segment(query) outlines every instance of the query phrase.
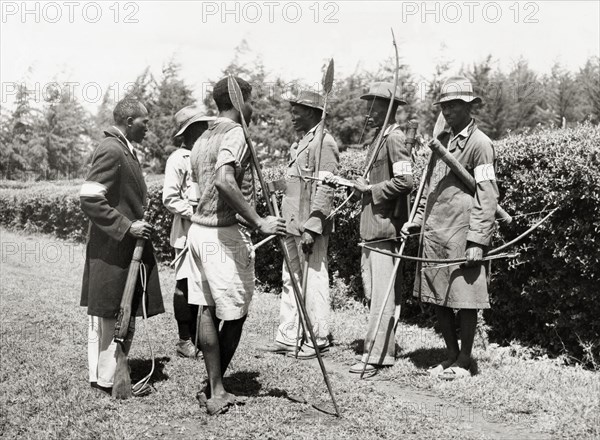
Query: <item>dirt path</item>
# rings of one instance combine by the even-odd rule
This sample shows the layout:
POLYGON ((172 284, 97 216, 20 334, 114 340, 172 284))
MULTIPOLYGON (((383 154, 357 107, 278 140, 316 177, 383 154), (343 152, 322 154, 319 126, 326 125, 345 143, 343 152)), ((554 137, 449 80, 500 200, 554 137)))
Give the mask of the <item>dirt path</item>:
MULTIPOLYGON (((434 393, 410 388, 388 380, 381 380, 376 377, 364 380, 371 382, 377 390, 394 398, 398 406, 398 411, 400 416, 414 415, 422 417, 435 417, 441 421, 448 420, 461 423, 465 431, 482 434, 488 438, 497 439, 529 439, 534 440, 551 439, 550 435, 533 431, 525 426, 511 425, 493 420, 493 413, 471 406, 442 399, 434 393)), ((357 381, 356 376, 348 372, 348 367, 324 357, 324 362, 328 372, 335 373, 349 381, 357 381)), ((318 369, 318 362, 314 359, 314 367, 318 369)))
MULTIPOLYGON (((433 392, 424 391, 405 386, 389 380, 383 380, 376 377, 369 379, 365 379, 361 386, 366 384, 390 399, 397 410, 395 417, 402 419, 414 418, 434 420, 441 424, 446 422, 458 425, 465 436, 470 438, 509 439, 523 439, 540 440, 551 439, 550 435, 533 431, 528 427, 494 420, 494 413, 485 411, 468 404, 444 400, 433 392)), ((171 438, 175 439, 194 438, 208 438, 202 424, 199 425, 197 420, 186 420, 153 427, 145 433, 147 438, 171 438)), ((306 404, 306 410, 293 422, 300 425, 313 423, 332 427, 323 438, 336 438, 335 427, 346 423, 356 423, 356 420, 346 420, 342 412, 342 418, 338 419, 306 404)), ((324 358, 327 371, 339 384, 340 380, 351 384, 357 381, 357 377, 348 372, 348 366, 328 358, 324 358)), ((310 361, 303 361, 310 363, 316 374, 320 374, 317 359, 310 361)), ((302 396, 291 396, 287 398, 298 400, 298 404, 308 403, 312 405, 316 402, 306 402, 302 396)), ((330 400, 316 403, 322 407, 333 411, 330 400)), ((230 409, 237 413, 241 420, 244 416, 245 409, 241 407, 230 409)), ((413 434, 417 439, 420 433, 416 430, 413 434)), ((301 433, 294 438, 305 438, 301 433)), ((247 438, 253 438, 250 431, 247 438)))

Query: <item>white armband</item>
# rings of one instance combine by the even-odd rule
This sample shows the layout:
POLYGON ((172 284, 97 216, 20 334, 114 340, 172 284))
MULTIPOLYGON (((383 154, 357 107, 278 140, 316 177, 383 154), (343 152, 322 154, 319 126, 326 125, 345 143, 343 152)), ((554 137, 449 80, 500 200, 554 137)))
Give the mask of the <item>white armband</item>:
POLYGON ((476 166, 474 170, 474 176, 476 183, 480 183, 484 181, 491 181, 496 180, 493 164, 484 164, 476 166))
POLYGON ((407 175, 412 175, 412 169, 411 162, 409 161, 398 161, 393 164, 393 173, 394 177, 402 176, 407 175))
POLYGON ((80 191, 80 197, 102 197, 106 195, 107 189, 105 186, 97 182, 87 181, 82 184, 80 191))

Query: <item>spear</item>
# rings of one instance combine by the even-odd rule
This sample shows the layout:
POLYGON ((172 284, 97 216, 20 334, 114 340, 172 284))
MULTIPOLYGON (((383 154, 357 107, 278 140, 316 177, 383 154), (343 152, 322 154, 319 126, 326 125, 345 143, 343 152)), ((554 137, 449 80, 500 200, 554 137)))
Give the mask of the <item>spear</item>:
MULTIPOLYGON (((243 111, 245 105, 242 93, 237 82, 231 73, 228 78, 228 89, 230 98, 234 107, 240 114, 241 125, 243 130, 247 145, 250 151, 251 156, 270 215, 275 215, 275 210, 270 198, 270 192, 263 175, 258 157, 249 134, 243 111)), ((302 314, 309 334, 315 350, 318 362, 334 407, 336 416, 340 416, 339 409, 334 396, 330 382, 320 351, 316 342, 316 338, 306 308, 300 299, 300 288, 295 277, 291 276, 293 291, 302 314)), ((281 250, 283 254, 286 265, 290 274, 293 273, 290 256, 285 245, 285 239, 282 237, 278 237, 281 250)))
MULTIPOLYGON (((328 98, 333 86, 334 72, 334 61, 332 57, 329 63, 325 74, 322 80, 322 85, 325 93, 322 114, 317 130, 317 137, 318 141, 317 148, 315 152, 315 168, 313 172, 313 178, 319 178, 322 149, 325 133, 324 129, 325 123, 328 98)), ((302 300, 305 306, 306 300, 309 267, 310 257, 310 253, 305 256, 302 272, 302 300)), ((317 182, 311 185, 312 188, 308 206, 315 198, 317 187, 317 182)), ((295 347, 295 356, 297 359, 299 344, 298 344, 300 329, 298 324, 295 347)), ((289 276, 293 277, 292 272, 289 276)), ((310 153, 307 151, 307 155, 310 153)))

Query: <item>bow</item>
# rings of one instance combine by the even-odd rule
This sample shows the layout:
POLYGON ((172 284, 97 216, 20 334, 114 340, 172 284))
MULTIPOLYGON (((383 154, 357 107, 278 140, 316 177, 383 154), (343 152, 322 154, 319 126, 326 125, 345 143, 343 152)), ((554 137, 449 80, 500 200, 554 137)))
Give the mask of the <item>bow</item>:
MULTIPOLYGON (((396 41, 393 29, 391 29, 393 45, 395 52, 395 70, 393 82, 394 84, 393 89, 384 122, 374 143, 375 147, 372 154, 362 175, 365 180, 370 172, 376 160, 383 145, 385 133, 388 127, 393 107, 394 107, 394 101, 398 85, 400 64, 399 59, 399 55, 396 41)), ((327 216, 327 220, 331 218, 345 206, 350 200, 354 194, 353 191, 342 203, 327 216)))
MULTIPOLYGON (((558 209, 557 207, 553 209, 543 218, 514 239, 496 248, 491 250, 484 255, 484 261, 486 260, 497 259, 491 257, 496 257, 500 255, 504 257, 511 257, 515 254, 500 254, 506 249, 511 246, 512 246, 525 238, 537 229, 553 215, 558 209)), ((452 259, 431 259, 406 256, 399 253, 383 250, 372 247, 365 243, 360 243, 357 245, 369 250, 396 258, 423 263, 430 263, 434 264, 447 263, 462 263, 466 261, 466 258, 452 259)))

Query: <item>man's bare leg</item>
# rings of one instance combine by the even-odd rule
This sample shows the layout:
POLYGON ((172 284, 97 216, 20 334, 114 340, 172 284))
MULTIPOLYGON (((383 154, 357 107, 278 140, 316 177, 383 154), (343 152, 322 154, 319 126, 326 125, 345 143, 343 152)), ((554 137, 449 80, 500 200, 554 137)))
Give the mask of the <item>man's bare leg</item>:
POLYGON ((204 392, 207 398, 214 396, 221 397, 225 397, 229 396, 223 386, 222 379, 239 344, 244 324, 246 317, 230 321, 224 321, 221 330, 218 330, 220 322, 216 316, 213 307, 203 307, 202 312, 200 332, 200 345, 205 357, 204 358, 208 376, 208 383, 204 392), (206 348, 209 352, 204 352, 206 348))
POLYGON ((455 365, 465 369, 469 369, 471 362, 471 356, 477 324, 477 309, 460 309, 460 324, 461 346, 459 355, 454 364, 455 365))
POLYGON ((204 355, 204 359, 208 377, 207 397, 221 397, 226 398, 227 394, 223 386, 222 379, 221 364, 220 345, 218 329, 219 321, 216 316, 214 307, 208 307, 204 306, 201 311, 198 312, 202 314, 201 321, 201 325, 199 331, 200 346, 204 355))
POLYGON ((224 375, 234 355, 240 341, 244 323, 247 317, 245 316, 239 319, 230 321, 224 321, 221 329, 219 332, 219 337, 221 368, 222 375, 224 375))
MULTIPOLYGON (((439 326, 446 345, 448 358, 440 364, 446 369, 454 364, 460 353, 456 332, 454 311, 450 308, 442 306, 435 306, 439 326)), ((461 321, 463 317, 461 314, 461 321)))

